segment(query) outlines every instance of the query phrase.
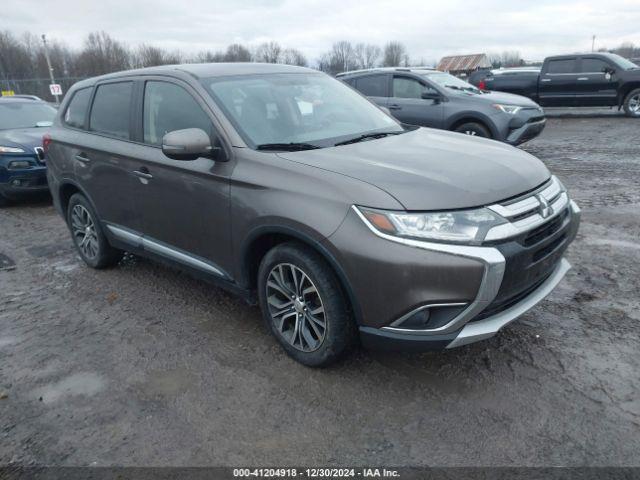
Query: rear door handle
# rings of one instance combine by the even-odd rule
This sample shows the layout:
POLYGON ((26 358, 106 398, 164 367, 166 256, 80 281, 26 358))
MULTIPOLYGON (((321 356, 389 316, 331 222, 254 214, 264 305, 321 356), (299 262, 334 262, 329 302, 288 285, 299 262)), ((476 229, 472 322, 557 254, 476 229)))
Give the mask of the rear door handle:
POLYGON ((580 77, 576 79, 579 81, 586 81, 590 79, 587 77, 580 77))
POLYGON ((81 154, 75 155, 75 159, 83 163, 89 163, 91 160, 82 153, 81 154))
POLYGON ((541 79, 541 82, 549 82, 552 80, 550 79, 541 79))
POLYGON ((137 171, 133 171, 133 174, 138 177, 144 179, 152 179, 153 177, 153 175, 149 173, 142 171, 135 170, 137 171))
POLYGON ((402 108, 400 105, 396 104, 392 104, 387 107, 391 110, 398 110, 402 108))

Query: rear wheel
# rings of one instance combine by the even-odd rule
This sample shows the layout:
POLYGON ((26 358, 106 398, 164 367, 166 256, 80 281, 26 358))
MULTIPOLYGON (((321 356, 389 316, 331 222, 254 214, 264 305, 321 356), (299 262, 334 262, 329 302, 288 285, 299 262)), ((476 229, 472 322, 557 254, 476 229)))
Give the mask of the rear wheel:
POLYGON ((336 275, 320 255, 310 248, 298 243, 287 243, 275 247, 265 255, 258 272, 258 283, 260 306, 267 326, 287 353, 293 358, 304 365, 315 367, 327 366, 341 357, 355 343, 355 326, 347 303, 336 275))
POLYGON ((467 122, 455 127, 454 131, 472 136, 475 136, 487 138, 491 138, 491 135, 488 129, 483 125, 479 123, 475 122, 467 122))
POLYGON ((103 268, 117 264, 123 256, 123 252, 112 247, 109 243, 101 228, 99 220, 95 212, 85 197, 81 194, 77 193, 70 197, 67 212, 67 220, 72 236, 74 244, 81 257, 88 266, 98 269, 103 268))
POLYGON ((4 196, 0 193, 0 207, 3 207, 8 205, 9 204, 9 200, 4 196))
POLYGON ((627 116, 632 117, 640 117, 640 88, 631 91, 625 98, 624 103, 624 109, 627 116))

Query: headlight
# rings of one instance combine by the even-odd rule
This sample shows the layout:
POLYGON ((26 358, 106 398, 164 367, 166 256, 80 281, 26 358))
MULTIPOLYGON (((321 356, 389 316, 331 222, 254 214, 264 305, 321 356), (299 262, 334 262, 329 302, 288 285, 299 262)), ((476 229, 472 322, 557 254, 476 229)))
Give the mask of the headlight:
POLYGON ((4 146, 0 146, 0 153, 25 153, 25 151, 24 150, 20 148, 4 146))
POLYGON ((419 213, 396 212, 370 209, 358 207, 358 209, 370 225, 382 233, 401 237, 426 239, 435 241, 474 244, 482 242, 489 229, 508 222, 490 209, 483 208, 471 210, 419 213))
POLYGON ((519 112, 523 107, 514 105, 513 105, 494 104, 493 107, 505 113, 511 114, 515 114, 519 112))

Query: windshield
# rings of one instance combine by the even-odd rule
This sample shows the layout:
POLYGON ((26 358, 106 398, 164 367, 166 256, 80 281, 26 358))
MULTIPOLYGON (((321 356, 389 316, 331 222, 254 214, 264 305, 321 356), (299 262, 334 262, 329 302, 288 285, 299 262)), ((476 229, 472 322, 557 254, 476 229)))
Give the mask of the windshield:
POLYGON ((615 54, 611 54, 610 57, 617 65, 626 70, 635 69, 636 69, 640 68, 639 66, 627 59, 619 55, 615 54))
POLYGON ((204 79, 204 83, 248 144, 258 148, 274 144, 309 144, 320 147, 332 146, 339 142, 367 134, 379 132, 403 132, 402 128, 397 122, 343 83, 325 75, 312 73, 307 74, 293 73, 204 79))
POLYGON ((0 130, 5 129, 9 129, 30 128, 40 126, 49 126, 53 121, 57 111, 52 107, 43 103, 35 102, 16 102, 10 101, 4 102, 0 101, 0 130))
POLYGON ((423 74, 423 76, 442 87, 448 88, 454 90, 459 90, 477 93, 482 93, 479 89, 468 83, 454 76, 447 73, 439 72, 431 72, 423 74))

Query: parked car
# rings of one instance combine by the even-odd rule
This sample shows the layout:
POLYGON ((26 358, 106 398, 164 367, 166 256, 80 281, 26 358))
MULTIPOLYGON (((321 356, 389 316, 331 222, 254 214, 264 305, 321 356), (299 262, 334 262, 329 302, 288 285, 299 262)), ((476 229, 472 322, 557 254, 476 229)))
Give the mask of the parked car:
POLYGON ((543 110, 534 102, 527 98, 510 94, 485 92, 458 78, 446 73, 424 68, 379 68, 339 74, 337 77, 365 95, 377 104, 390 110, 394 117, 406 124, 449 130, 475 136, 485 137, 516 145, 523 143, 539 135, 544 128, 546 122, 543 110))
POLYGON ((42 145, 43 135, 51 125, 56 115, 56 110, 42 101, 33 99, 17 97, 0 97, 0 205, 4 205, 12 200, 16 200, 30 194, 48 192, 44 152, 42 145))
POLYGON ((337 359, 355 342, 358 332, 365 346, 414 350, 451 348, 488 338, 544 298, 560 281, 570 266, 563 256, 578 228, 580 212, 558 179, 534 156, 505 144, 433 129, 406 129, 357 92, 323 73, 300 67, 263 64, 218 64, 155 67, 112 74, 79 82, 67 93, 48 140, 48 176, 55 206, 67 222, 80 257, 93 269, 116 265, 125 250, 178 265, 259 304, 267 326, 289 355, 308 366, 323 366, 337 359))
POLYGON ((619 55, 607 53, 591 53, 589 54, 555 56, 546 58, 540 70, 511 69, 502 71, 494 70, 483 78, 476 77, 472 83, 482 89, 513 93, 526 96, 545 107, 573 107, 616 106, 631 117, 640 117, 640 67, 619 55))

